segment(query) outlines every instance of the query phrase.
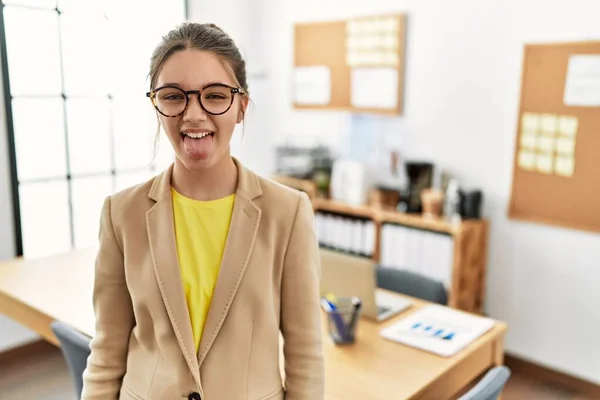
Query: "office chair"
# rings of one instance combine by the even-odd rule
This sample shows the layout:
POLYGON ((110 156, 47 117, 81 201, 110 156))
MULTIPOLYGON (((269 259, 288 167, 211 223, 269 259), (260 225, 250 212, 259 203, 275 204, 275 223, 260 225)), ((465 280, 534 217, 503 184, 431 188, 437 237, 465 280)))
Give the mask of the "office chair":
POLYGON ((83 387, 83 378, 82 376, 87 364, 87 359, 90 353, 89 343, 91 339, 67 325, 58 321, 51 322, 51 329, 59 341, 63 355, 67 363, 68 368, 74 381, 77 399, 80 399, 83 387))
POLYGON ((477 384, 457 400, 496 400, 501 393, 507 381, 511 374, 511 372, 509 368, 505 366, 498 366, 489 370, 486 374, 477 384))
POLYGON ((377 286, 380 288, 404 294, 439 304, 446 305, 448 300, 447 291, 442 283, 416 273, 399 269, 381 266, 376 267, 377 286))

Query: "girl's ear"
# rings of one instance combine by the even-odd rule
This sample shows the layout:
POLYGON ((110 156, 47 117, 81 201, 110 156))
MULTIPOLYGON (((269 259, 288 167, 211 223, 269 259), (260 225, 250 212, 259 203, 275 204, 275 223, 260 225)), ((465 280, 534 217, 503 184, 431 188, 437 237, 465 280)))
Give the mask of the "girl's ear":
POLYGON ((238 115, 237 123, 241 123, 243 121, 248 104, 249 100, 248 97, 244 96, 241 100, 241 106, 238 115))

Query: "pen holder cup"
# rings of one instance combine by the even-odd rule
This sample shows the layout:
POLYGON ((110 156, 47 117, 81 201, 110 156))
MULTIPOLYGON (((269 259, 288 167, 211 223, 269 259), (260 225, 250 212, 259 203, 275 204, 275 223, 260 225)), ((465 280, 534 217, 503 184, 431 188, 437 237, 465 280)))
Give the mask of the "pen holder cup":
POLYGON ((356 328, 360 315, 361 308, 360 303, 357 298, 348 297, 350 298, 339 298, 335 305, 335 309, 325 306, 324 308, 327 315, 327 320, 328 332, 333 341, 337 344, 349 344, 355 342, 355 336, 356 328))

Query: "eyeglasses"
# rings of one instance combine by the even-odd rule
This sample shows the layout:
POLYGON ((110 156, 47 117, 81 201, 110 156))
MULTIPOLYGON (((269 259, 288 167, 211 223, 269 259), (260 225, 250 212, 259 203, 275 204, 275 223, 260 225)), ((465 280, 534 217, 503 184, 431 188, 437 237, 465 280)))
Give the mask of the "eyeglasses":
POLYGON ((179 87, 167 85, 158 88, 146 93, 146 96, 150 98, 154 106, 159 113, 167 117, 176 117, 183 114, 187 108, 190 95, 197 95, 199 103, 202 109, 209 114, 214 115, 220 115, 226 113, 232 106, 235 94, 244 94, 243 88, 232 87, 228 85, 219 83, 209 85, 201 90, 191 90, 185 91, 179 87))

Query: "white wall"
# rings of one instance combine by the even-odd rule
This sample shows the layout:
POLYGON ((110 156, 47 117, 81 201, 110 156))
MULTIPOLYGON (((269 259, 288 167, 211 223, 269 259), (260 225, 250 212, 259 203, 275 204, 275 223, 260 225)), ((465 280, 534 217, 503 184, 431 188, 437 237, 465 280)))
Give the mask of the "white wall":
MULTIPOLYGON (((11 184, 10 180, 9 161, 5 112, 2 83, 0 80, 0 192, 0 261, 15 257, 15 243, 13 217, 11 184)), ((20 345, 35 339, 38 337, 35 333, 21 326, 4 316, 0 314, 0 352, 20 345)))
POLYGON ((265 26, 273 19, 272 12, 267 6, 269 0, 254 0, 250 1, 240 0, 221 2, 217 2, 205 0, 189 0, 189 20, 195 22, 216 24, 229 34, 236 43, 247 63, 248 82, 251 101, 243 126, 239 125, 232 142, 232 154, 244 162, 246 166, 263 175, 269 175, 274 169, 273 135, 274 131, 272 125, 274 121, 270 118, 273 95, 272 79, 270 79, 271 71, 267 69, 267 64, 270 44, 273 40, 265 26))
POLYGON ((290 108, 294 22, 406 11, 409 17, 405 115, 402 119, 403 151, 408 157, 429 159, 452 172, 469 185, 483 189, 485 196, 485 216, 491 220, 486 311, 493 317, 507 321, 510 326, 505 345, 510 353, 600 384, 600 348, 598 344, 600 291, 596 290, 600 281, 600 235, 507 220, 507 209, 510 193, 515 131, 519 100, 523 43, 600 38, 600 3, 596 0, 515 0, 493 1, 467 0, 353 0, 307 0, 288 2, 269 0, 273 16, 266 27, 278 41, 270 48, 268 67, 272 72, 273 85, 279 90, 269 106, 278 138, 283 134, 318 141, 338 143, 345 133, 347 116, 341 113, 297 112, 290 108))
MULTIPOLYGON (((216 22, 229 32, 246 52, 250 68, 267 72, 264 94, 256 108, 263 113, 259 124, 246 131, 244 158, 251 164, 261 165, 261 158, 270 153, 274 143, 290 139, 308 142, 340 145, 348 126, 348 114, 336 112, 298 112, 291 108, 291 77, 293 61, 293 23, 404 11, 409 17, 407 49, 406 98, 405 116, 399 121, 402 149, 406 156, 432 160, 439 166, 449 170, 469 186, 481 188, 485 194, 484 214, 491 221, 486 312, 493 317, 507 321, 509 325, 506 347, 510 353, 600 384, 600 347, 597 342, 600 319, 594 305, 600 304, 600 269, 596 267, 600 254, 600 235, 508 220, 506 215, 510 192, 516 120, 518 109, 523 44, 530 42, 600 39, 600 3, 596 0, 513 0, 497 1, 461 0, 351 0, 308 0, 285 2, 278 0, 214 2, 190 0, 190 20, 216 22)), ((261 170, 268 172, 273 164, 269 160, 261 170)))

